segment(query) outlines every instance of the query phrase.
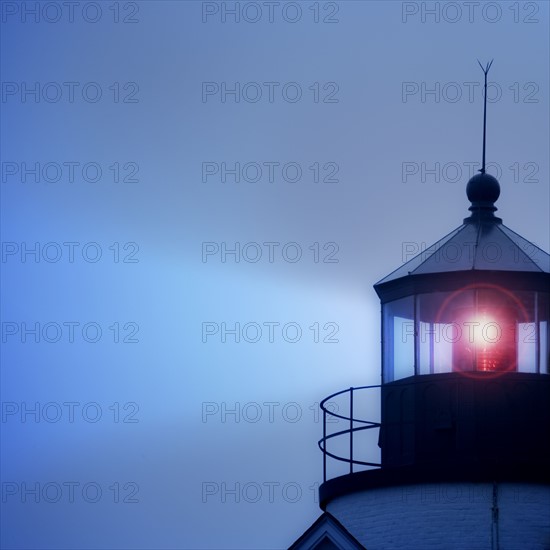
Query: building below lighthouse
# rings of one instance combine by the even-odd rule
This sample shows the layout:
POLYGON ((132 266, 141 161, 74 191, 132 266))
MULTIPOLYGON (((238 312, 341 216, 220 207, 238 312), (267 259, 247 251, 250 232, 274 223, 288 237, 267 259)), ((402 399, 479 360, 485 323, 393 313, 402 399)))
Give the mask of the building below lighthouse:
POLYGON ((470 214, 461 225, 433 245, 374 285, 382 306, 382 350, 381 385, 344 389, 323 400, 323 436, 319 443, 323 456, 323 482, 318 492, 322 515, 290 548, 294 550, 320 550, 366 548, 370 550, 550 550, 550 255, 505 226, 495 214, 500 191, 499 181, 485 172, 485 142, 482 170, 467 183, 470 214))

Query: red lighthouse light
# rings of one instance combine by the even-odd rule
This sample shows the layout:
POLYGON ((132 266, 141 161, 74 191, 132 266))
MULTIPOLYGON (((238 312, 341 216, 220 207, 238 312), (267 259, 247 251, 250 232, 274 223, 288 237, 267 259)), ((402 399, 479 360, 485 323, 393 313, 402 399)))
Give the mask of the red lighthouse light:
POLYGON ((468 287, 454 293, 443 303, 438 316, 445 321, 443 326, 443 339, 452 346, 452 371, 468 373, 474 372, 503 373, 517 370, 518 346, 518 327, 520 323, 526 323, 528 315, 521 301, 507 290, 491 285, 468 287))
POLYGON ((516 322, 511 309, 500 308, 494 313, 487 308, 474 314, 470 311, 463 314, 464 320, 457 326, 461 327, 460 334, 453 346, 453 371, 503 372, 516 370, 516 322))

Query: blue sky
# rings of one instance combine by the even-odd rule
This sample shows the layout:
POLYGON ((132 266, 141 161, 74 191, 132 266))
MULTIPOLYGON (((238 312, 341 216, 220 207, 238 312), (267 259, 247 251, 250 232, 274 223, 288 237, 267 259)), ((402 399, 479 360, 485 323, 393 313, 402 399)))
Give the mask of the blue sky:
POLYGON ((492 174, 500 169, 501 195, 497 205, 504 223, 545 250, 550 249, 548 155, 549 14, 547 2, 469 3, 436 3, 358 1, 281 3, 271 9, 263 2, 238 2, 239 21, 230 13, 236 2, 171 1, 76 3, 73 13, 61 2, 3 2, 1 16, 2 296, 2 544, 7 548, 285 548, 320 514, 315 495, 322 475, 318 402, 332 391, 380 382, 379 304, 372 285, 409 258, 408 252, 431 244, 457 226, 468 213, 465 186, 481 157, 482 73, 476 61, 495 59, 490 75, 487 160, 492 174))

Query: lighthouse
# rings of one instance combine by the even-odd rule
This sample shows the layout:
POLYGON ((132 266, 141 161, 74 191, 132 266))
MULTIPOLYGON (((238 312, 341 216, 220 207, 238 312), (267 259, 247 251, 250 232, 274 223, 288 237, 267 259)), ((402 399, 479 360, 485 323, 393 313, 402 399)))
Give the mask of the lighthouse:
MULTIPOLYGON (((323 481, 319 489, 319 502, 324 514, 289 548, 293 549, 444 550, 550 550, 550 255, 508 228, 496 214, 501 184, 485 171, 486 104, 485 100, 482 168, 466 185, 469 213, 458 227, 373 286, 381 302, 381 385, 345 388, 322 401, 323 435, 319 443, 323 456, 323 481)), ((490 64, 483 68, 486 88, 490 64)))

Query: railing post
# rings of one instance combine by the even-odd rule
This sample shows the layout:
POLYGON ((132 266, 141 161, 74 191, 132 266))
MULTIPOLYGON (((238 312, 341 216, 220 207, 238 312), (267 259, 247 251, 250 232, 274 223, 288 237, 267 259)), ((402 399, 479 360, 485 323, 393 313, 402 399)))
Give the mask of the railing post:
POLYGON ((350 473, 353 473, 353 387, 350 387, 350 473))
POLYGON ((326 456, 326 447, 327 443, 326 436, 326 411, 323 407, 323 480, 325 483, 327 479, 326 476, 326 464, 327 460, 326 456))

